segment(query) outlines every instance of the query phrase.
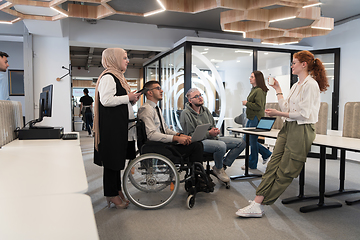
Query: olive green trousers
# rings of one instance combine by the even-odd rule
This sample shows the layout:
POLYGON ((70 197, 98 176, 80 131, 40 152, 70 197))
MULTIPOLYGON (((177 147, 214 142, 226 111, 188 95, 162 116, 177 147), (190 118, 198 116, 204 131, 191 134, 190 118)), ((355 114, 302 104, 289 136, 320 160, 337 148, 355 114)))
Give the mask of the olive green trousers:
POLYGON ((271 159, 268 164, 260 184, 257 189, 256 194, 258 196, 264 196, 263 204, 268 205, 273 204, 277 199, 300 173, 306 161, 307 155, 314 140, 316 135, 315 131, 314 124, 303 124, 299 125, 296 121, 291 122, 284 122, 284 126, 280 131, 277 138, 271 159))

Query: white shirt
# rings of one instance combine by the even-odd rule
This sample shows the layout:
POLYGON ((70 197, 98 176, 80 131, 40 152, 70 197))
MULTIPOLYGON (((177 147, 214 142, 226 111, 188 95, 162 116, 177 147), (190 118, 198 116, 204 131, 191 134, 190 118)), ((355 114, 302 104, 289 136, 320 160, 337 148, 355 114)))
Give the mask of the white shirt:
POLYGON ((320 106, 320 90, 317 82, 309 74, 305 79, 303 83, 298 82, 293 85, 290 90, 289 96, 285 99, 279 99, 279 105, 283 113, 284 112, 289 112, 289 118, 284 119, 287 121, 297 121, 298 124, 314 124, 318 121, 318 117, 320 106))
MULTIPOLYGON (((112 107, 117 106, 123 104, 127 104, 128 106, 129 119, 134 119, 134 113, 132 105, 129 100, 129 99, 128 95, 116 96, 115 97, 116 91, 116 84, 113 77, 109 74, 105 74, 107 75, 102 76, 101 80, 100 80, 98 88, 100 100, 101 104, 106 107, 112 107)), ((133 127, 129 130, 128 135, 128 141, 132 141, 136 140, 136 127, 133 127)), ((129 122, 129 125, 128 123, 129 128, 135 124, 135 122, 129 122)))
POLYGON ((142 120, 143 120, 146 126, 146 130, 147 138, 151 141, 157 141, 166 143, 167 142, 172 142, 173 140, 173 135, 175 135, 178 133, 168 128, 163 117, 161 113, 161 109, 159 108, 165 134, 161 133, 160 126, 161 125, 160 120, 158 116, 157 111, 155 108, 157 106, 153 101, 149 100, 147 100, 145 104, 138 110, 137 117, 142 120))

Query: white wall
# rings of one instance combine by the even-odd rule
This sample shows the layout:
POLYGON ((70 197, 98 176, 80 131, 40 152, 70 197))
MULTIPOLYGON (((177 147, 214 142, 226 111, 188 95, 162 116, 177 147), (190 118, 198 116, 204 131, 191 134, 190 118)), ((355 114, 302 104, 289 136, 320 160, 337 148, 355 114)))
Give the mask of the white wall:
POLYGON ((316 49, 333 48, 341 47, 340 58, 340 88, 339 111, 339 130, 341 130, 343 126, 343 116, 345 102, 360 101, 359 90, 360 86, 360 82, 357 71, 359 69, 360 41, 360 19, 357 19, 335 27, 335 29, 326 36, 311 38, 305 40, 316 49))
POLYGON ((50 84, 54 84, 53 93, 52 118, 46 118, 38 125, 42 125, 58 127, 63 127, 66 132, 71 132, 71 90, 70 77, 68 76, 64 77, 61 81, 57 82, 55 78, 63 76, 66 72, 61 66, 68 66, 70 61, 69 50, 69 41, 68 37, 61 38, 57 37, 48 37, 35 35, 33 38, 34 60, 34 92, 35 112, 35 116, 38 117, 38 106, 39 96, 42 88, 50 84))
MULTIPOLYGON (((360 82, 357 70, 359 69, 360 41, 360 18, 352 21, 336 26, 334 30, 325 36, 307 39, 306 42, 317 49, 332 48, 341 48, 340 56, 340 81, 339 116, 339 130, 343 130, 344 110, 345 103, 349 102, 360 101, 359 88, 360 90, 360 82)), ((358 160, 360 160, 360 153, 354 153, 348 152, 347 158, 358 160)))

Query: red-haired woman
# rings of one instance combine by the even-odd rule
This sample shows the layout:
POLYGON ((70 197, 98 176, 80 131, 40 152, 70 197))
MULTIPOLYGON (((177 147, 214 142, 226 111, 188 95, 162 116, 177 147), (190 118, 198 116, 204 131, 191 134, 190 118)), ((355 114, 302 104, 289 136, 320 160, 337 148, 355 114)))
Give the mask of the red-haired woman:
POLYGON ((315 59, 313 54, 308 51, 301 51, 294 54, 291 67, 293 75, 298 75, 298 81, 292 86, 288 97, 284 99, 279 83, 275 80, 273 87, 276 91, 277 96, 281 111, 273 109, 266 109, 265 112, 270 116, 280 116, 285 118, 284 124, 278 135, 272 156, 261 182, 256 191, 256 197, 248 206, 238 210, 236 214, 242 217, 261 217, 264 213, 262 205, 272 205, 290 184, 300 173, 306 160, 308 153, 316 135, 314 125, 318 120, 318 116, 320 105, 320 92, 326 91, 327 87, 329 86, 324 67, 322 63, 319 59, 315 59))

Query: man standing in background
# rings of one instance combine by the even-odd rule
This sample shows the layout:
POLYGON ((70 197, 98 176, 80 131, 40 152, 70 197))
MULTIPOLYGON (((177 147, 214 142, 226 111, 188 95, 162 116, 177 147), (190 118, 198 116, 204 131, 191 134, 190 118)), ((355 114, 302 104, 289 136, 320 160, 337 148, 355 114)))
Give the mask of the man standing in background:
POLYGON ((0 95, 0 100, 9 100, 8 83, 7 78, 5 78, 5 74, 2 74, 1 72, 6 72, 6 71, 9 66, 8 62, 7 57, 9 57, 7 53, 0 51, 0 95))

